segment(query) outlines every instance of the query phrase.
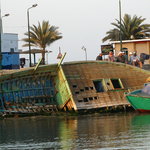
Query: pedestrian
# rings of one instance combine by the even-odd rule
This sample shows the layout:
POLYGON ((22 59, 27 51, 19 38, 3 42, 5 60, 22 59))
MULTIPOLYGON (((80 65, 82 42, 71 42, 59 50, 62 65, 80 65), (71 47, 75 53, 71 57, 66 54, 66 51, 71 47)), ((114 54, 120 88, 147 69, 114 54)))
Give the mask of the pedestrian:
POLYGON ((137 56, 136 52, 133 52, 133 57, 131 59, 133 67, 134 66, 140 65, 141 68, 143 68, 143 67, 138 55, 137 56))
POLYGON ((128 64, 127 63, 127 61, 125 57, 122 52, 119 52, 119 54, 116 61, 119 62, 128 64))
POLYGON ((132 61, 131 60, 133 56, 133 53, 131 51, 129 54, 129 60, 128 58, 129 62, 127 62, 131 65, 132 65, 132 61))
POLYGON ((109 52, 108 61, 115 62, 115 57, 112 52, 112 51, 109 52))
POLYGON ((102 55, 102 53, 100 53, 96 58, 96 60, 103 60, 102 55))

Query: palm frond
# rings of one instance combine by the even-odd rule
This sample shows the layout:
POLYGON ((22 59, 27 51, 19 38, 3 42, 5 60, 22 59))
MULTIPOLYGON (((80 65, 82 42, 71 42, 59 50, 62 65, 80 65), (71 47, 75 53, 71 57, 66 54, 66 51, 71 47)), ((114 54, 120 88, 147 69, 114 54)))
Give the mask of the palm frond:
MULTIPOLYGON (((30 40, 31 46, 38 47, 42 49, 43 50, 42 52, 43 62, 44 60, 45 54, 45 50, 46 46, 48 46, 52 44, 54 42, 62 38, 61 33, 59 33, 57 29, 58 29, 58 27, 52 26, 50 26, 49 21, 45 21, 45 19, 42 23, 41 25, 39 21, 38 24, 38 26, 34 25, 30 27, 30 33, 29 31, 30 36, 30 40)), ((24 46, 22 47, 25 47, 29 46, 29 38, 27 38, 29 37, 21 39, 27 44, 22 45, 24 46)), ((23 35, 28 36, 28 32, 27 32, 23 35)))
POLYGON ((101 40, 104 42, 108 40, 119 40, 119 38, 115 38, 116 34, 115 36, 114 30, 116 30, 117 29, 120 34, 120 31, 122 35, 122 39, 125 40, 129 40, 132 34, 135 38, 135 39, 142 38, 142 37, 146 37, 150 36, 150 24, 142 24, 146 19, 147 18, 142 18, 142 16, 138 17, 135 14, 132 19, 131 16, 129 14, 125 14, 123 18, 122 20, 121 18, 121 24, 119 20, 115 19, 117 23, 111 23, 112 25, 116 27, 116 28, 110 30, 105 33, 108 35, 101 40), (120 29, 120 24, 121 26, 121 32, 120 29))

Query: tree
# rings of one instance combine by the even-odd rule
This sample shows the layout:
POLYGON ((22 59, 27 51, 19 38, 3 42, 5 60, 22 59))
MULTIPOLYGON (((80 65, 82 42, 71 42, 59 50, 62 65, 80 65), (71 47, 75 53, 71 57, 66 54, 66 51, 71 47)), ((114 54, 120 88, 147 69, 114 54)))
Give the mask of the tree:
MULTIPOLYGON (((123 19, 121 19, 121 28, 122 40, 130 40, 131 36, 133 40, 134 39, 138 39, 142 38, 149 37, 150 33, 149 34, 150 30, 150 24, 141 24, 147 19, 145 18, 142 19, 142 16, 138 17, 135 14, 132 19, 131 16, 127 14, 125 14, 123 19)), ((110 41, 115 41, 120 40, 120 21, 116 19, 114 19, 118 22, 116 23, 110 23, 116 27, 117 28, 111 29, 112 30, 106 32, 107 36, 102 39, 103 43, 104 42, 110 39, 110 41)))
MULTIPOLYGON (((50 26, 49 21, 43 21, 41 26, 39 22, 38 21, 38 26, 33 25, 33 27, 30 27, 30 43, 31 43, 30 45, 32 46, 41 48, 42 56, 42 61, 44 65, 45 63, 45 54, 46 46, 50 46, 53 42, 62 38, 63 37, 59 35, 62 34, 57 31, 58 27, 52 26, 50 26)), ((29 46, 29 38, 27 37, 28 38, 24 38, 23 41, 27 43, 22 46, 24 47, 29 46)), ((24 35, 28 36, 28 32, 27 31, 24 35)))

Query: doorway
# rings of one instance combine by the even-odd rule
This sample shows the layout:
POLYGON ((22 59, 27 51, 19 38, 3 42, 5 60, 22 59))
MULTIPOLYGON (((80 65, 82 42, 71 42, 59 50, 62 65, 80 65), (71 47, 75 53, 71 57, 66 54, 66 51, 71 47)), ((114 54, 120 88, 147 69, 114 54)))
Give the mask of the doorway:
POLYGON ((128 63, 128 48, 122 48, 122 52, 125 52, 125 57, 128 63))

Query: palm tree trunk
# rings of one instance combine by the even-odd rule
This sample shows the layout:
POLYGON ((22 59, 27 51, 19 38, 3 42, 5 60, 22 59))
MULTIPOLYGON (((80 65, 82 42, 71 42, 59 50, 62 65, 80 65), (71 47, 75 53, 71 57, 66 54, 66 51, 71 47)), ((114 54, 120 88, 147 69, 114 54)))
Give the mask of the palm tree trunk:
POLYGON ((42 53, 42 64, 45 65, 45 48, 43 48, 42 53))

